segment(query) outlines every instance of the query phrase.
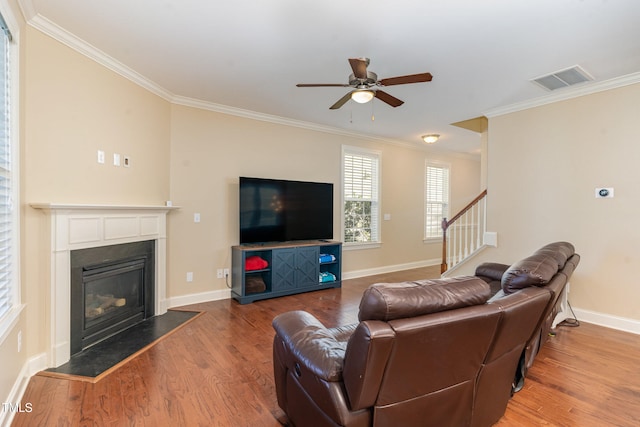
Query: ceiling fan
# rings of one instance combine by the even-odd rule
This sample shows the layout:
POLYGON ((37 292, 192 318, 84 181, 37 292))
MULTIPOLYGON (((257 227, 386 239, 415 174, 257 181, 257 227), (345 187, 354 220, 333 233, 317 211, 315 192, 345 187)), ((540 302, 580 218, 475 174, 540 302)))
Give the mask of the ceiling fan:
POLYGON ((379 89, 372 89, 376 87, 425 82, 432 81, 432 75, 428 73, 417 74, 395 77, 378 80, 377 75, 366 69, 370 62, 369 58, 348 58, 353 72, 349 77, 349 84, 297 84, 296 87, 353 87, 355 89, 345 95, 329 108, 332 109, 339 109, 350 99, 360 103, 366 103, 375 97, 393 107, 398 107, 405 102, 379 89))

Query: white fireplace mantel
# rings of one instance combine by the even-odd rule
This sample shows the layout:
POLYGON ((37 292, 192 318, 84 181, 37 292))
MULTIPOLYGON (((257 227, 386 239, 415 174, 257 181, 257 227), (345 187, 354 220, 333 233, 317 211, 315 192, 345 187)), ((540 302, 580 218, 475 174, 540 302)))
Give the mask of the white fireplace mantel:
POLYGON ((47 216, 46 224, 49 236, 48 249, 50 253, 50 279, 48 292, 47 315, 49 322, 48 361, 50 367, 57 367, 70 360, 70 254, 72 250, 149 240, 156 241, 155 258, 155 314, 159 315, 167 312, 166 289, 166 216, 169 211, 180 208, 171 206, 74 204, 34 203, 30 207, 42 210, 47 216))

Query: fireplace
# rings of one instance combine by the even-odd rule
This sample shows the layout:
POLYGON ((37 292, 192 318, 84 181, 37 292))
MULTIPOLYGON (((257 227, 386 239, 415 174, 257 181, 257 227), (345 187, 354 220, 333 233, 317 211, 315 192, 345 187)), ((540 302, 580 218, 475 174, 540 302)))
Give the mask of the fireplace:
POLYGON ((70 252, 71 282, 71 300, 70 317, 71 323, 70 354, 73 355, 154 315, 154 263, 155 241, 150 241, 139 242, 76 250, 70 252))
POLYGON ((50 277, 43 289, 48 295, 45 313, 48 325, 46 361, 42 367, 58 367, 69 361, 71 353, 71 334, 72 324, 77 322, 71 320, 71 251, 147 241, 155 241, 155 257, 151 257, 154 263, 149 269, 154 272, 153 303, 144 306, 153 308, 154 315, 162 315, 167 311, 168 301, 166 295, 166 227, 167 213, 180 207, 172 206, 117 205, 62 204, 57 203, 32 203, 31 207, 43 211, 43 260, 50 270, 50 277))

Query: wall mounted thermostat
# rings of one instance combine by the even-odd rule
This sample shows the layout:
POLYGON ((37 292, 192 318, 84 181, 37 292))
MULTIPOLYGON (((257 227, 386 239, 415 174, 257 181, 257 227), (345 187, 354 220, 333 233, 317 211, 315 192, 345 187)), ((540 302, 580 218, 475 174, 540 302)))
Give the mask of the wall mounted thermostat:
POLYGON ((598 198, 613 198, 614 196, 614 189, 612 188, 596 188, 595 191, 595 197, 598 198))

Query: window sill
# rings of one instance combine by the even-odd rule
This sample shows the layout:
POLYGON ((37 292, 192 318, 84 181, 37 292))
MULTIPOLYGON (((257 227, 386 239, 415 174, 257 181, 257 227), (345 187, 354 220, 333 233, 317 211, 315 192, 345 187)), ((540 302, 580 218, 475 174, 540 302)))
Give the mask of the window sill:
POLYGON ((381 247, 382 243, 383 242, 368 242, 366 243, 343 243, 343 250, 354 250, 369 249, 373 249, 381 247))
POLYGON ((428 244, 441 243, 442 241, 442 236, 438 237, 424 238, 423 241, 424 244, 428 244))
POLYGON ((1 346, 17 324, 22 311, 25 306, 24 304, 20 304, 11 308, 0 321, 0 346, 1 346))

